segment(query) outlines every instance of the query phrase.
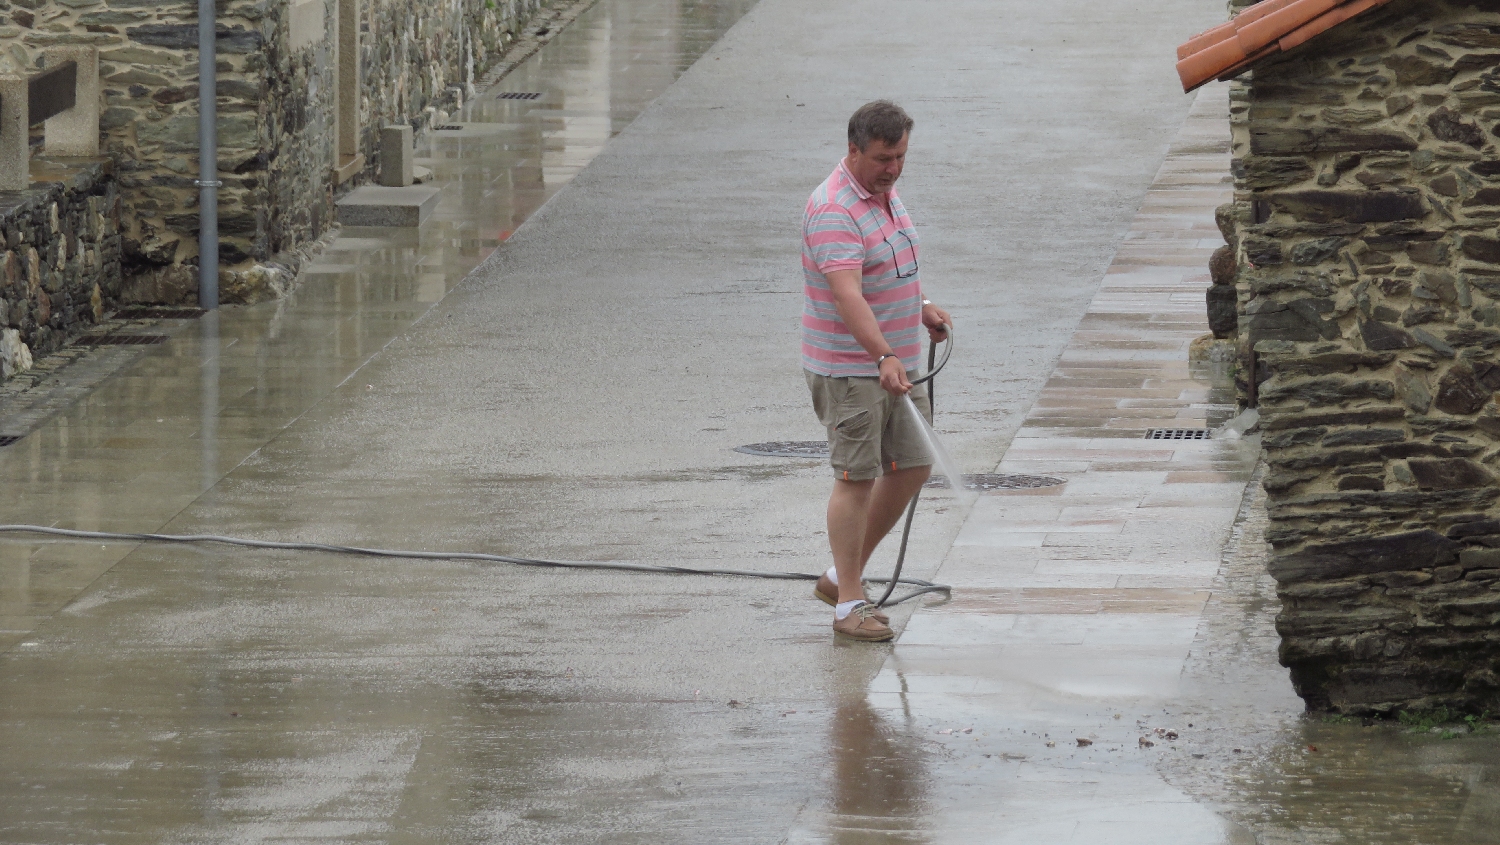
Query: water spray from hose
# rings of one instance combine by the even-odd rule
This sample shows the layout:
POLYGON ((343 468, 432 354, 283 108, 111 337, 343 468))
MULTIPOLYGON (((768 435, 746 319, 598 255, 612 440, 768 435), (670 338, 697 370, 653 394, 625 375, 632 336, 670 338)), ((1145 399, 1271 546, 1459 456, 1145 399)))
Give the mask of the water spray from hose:
MULTIPOLYGON (((918 410, 909 395, 903 396, 903 402, 915 419, 927 442, 936 467, 944 474, 950 487, 959 490, 965 489, 962 474, 955 469, 956 464, 938 439, 935 432, 918 410)), ((906 596, 893 600, 891 598, 896 583, 900 582, 911 529, 920 497, 920 488, 913 496, 907 508, 901 539, 894 571, 886 590, 876 604, 877 608, 891 606, 912 597, 906 596)), ((930 344, 928 355, 928 373, 912 381, 913 386, 929 382, 928 398, 930 408, 935 408, 935 377, 946 365, 952 353, 954 335, 952 325, 944 324, 943 357, 938 361, 936 343, 930 344)))

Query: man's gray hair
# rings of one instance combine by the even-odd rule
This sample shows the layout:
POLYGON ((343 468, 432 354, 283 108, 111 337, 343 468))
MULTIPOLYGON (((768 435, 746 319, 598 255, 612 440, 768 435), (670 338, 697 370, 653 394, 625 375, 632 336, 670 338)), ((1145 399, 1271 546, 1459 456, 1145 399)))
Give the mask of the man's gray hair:
POLYGON ((865 151, 872 140, 878 139, 888 146, 896 146, 914 126, 914 121, 901 107, 888 100, 877 100, 861 106, 851 117, 848 126, 848 140, 861 152, 865 151))

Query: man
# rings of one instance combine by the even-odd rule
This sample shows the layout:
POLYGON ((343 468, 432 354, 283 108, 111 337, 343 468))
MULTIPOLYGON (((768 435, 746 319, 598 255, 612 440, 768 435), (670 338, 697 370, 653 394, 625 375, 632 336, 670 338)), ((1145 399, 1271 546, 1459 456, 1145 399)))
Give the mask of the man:
POLYGON ((921 355, 920 331, 924 325, 935 342, 943 338, 951 316, 923 298, 919 275, 917 234, 893 186, 902 173, 913 121, 898 105, 884 100, 864 104, 848 121, 848 155, 808 199, 803 226, 804 310, 802 321, 802 360, 816 413, 827 429, 835 481, 826 516, 834 565, 819 580, 813 594, 835 607, 834 633, 857 640, 882 642, 895 636, 885 616, 866 600, 861 575, 872 553, 930 474, 932 458, 917 424, 900 401, 907 394, 930 421, 931 410, 925 385, 912 387, 921 355))

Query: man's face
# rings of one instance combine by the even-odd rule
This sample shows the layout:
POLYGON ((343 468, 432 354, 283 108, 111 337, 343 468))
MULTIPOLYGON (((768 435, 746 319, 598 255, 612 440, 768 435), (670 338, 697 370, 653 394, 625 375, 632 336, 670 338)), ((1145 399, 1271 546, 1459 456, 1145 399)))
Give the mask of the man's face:
POLYGON ((897 145, 888 145, 880 139, 872 139, 863 152, 851 143, 847 162, 848 169, 864 188, 874 194, 884 194, 892 188, 901 175, 909 141, 909 133, 905 133, 897 145))

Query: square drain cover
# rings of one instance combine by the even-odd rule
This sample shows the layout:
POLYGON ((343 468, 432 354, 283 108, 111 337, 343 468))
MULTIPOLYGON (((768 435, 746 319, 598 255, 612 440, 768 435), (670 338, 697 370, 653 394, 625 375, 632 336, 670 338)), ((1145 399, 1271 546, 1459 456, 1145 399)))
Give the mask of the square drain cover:
POLYGON ((1152 440, 1209 440, 1211 432, 1209 429, 1198 428, 1196 429, 1149 429, 1145 439, 1152 440))
POLYGON ((539 99, 543 94, 539 92, 504 92, 496 96, 496 99, 505 100, 534 100, 539 99))

